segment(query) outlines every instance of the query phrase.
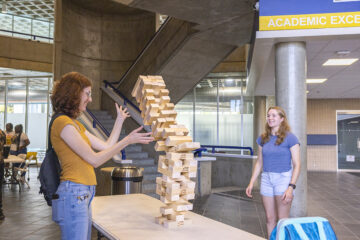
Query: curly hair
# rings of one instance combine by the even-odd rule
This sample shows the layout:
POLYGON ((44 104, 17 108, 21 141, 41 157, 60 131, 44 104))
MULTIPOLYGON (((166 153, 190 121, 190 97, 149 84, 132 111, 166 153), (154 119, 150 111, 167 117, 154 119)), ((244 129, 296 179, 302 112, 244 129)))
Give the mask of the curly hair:
POLYGON ((81 93, 83 89, 92 85, 91 81, 83 75, 77 72, 69 72, 61 77, 61 79, 55 82, 52 93, 51 98, 52 105, 54 113, 58 113, 62 112, 72 118, 77 118, 80 114, 79 107, 81 99, 81 93))
MULTIPOLYGON (((274 107, 270 107, 267 112, 267 114, 270 110, 275 109, 281 118, 283 118, 283 120, 281 123, 278 131, 277 134, 278 137, 276 141, 276 145, 280 145, 284 140, 286 136, 287 133, 290 132, 290 126, 289 126, 285 112, 281 107, 275 106, 274 107)), ((271 132, 271 128, 266 121, 265 127, 265 131, 261 136, 261 144, 263 144, 267 143, 270 139, 271 132)))

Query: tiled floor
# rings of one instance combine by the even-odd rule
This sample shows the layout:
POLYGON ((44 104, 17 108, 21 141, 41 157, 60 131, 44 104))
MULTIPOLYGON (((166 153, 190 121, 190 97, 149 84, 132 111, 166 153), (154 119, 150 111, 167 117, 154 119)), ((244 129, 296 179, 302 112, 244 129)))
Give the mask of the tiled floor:
MULTIPOLYGON (((318 173, 310 172, 308 175, 308 210, 309 216, 321 216, 329 219, 335 230, 339 240, 360 240, 360 176, 344 173, 318 173)), ((45 239, 60 239, 60 231, 57 225, 51 221, 51 208, 47 206, 43 196, 38 194, 39 183, 36 178, 37 174, 37 169, 33 167, 30 169, 31 177, 29 190, 26 186, 22 192, 18 192, 18 186, 12 186, 4 185, 3 192, 4 210, 6 217, 4 221, 0 221, 0 240, 32 239, 36 240, 45 239)), ((259 193, 256 191, 254 200, 247 199, 241 189, 228 189, 221 192, 214 193, 207 197, 203 198, 198 198, 194 203, 194 211, 205 216, 264 237, 266 232, 265 217, 259 193)), ((96 239, 96 230, 94 230, 92 239, 96 239)))

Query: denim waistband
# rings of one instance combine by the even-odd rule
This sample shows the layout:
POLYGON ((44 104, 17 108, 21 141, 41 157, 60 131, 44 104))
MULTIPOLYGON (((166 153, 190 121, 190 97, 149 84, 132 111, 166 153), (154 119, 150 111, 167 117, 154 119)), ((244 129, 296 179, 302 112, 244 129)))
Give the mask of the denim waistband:
POLYGON ((71 189, 77 189, 93 191, 95 189, 95 185, 88 185, 77 183, 70 181, 62 181, 59 186, 58 189, 58 191, 65 191, 71 189))

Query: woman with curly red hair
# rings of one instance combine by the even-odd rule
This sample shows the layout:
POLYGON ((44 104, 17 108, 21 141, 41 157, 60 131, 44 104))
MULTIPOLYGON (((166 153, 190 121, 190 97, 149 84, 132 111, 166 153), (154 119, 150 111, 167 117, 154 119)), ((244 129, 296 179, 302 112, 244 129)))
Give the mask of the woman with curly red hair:
POLYGON ((117 116, 113 129, 110 136, 106 142, 89 133, 81 123, 76 120, 80 113, 86 110, 87 104, 92 101, 91 94, 91 81, 86 77, 76 72, 71 72, 62 76, 61 80, 56 82, 53 91, 51 98, 54 114, 63 113, 54 120, 51 130, 51 139, 52 145, 59 159, 62 169, 60 179, 60 184, 56 193, 58 197, 52 201, 53 220, 60 225, 62 235, 62 239, 91 239, 91 202, 95 193, 96 178, 94 170, 94 167, 98 167, 120 152, 124 148, 130 144, 138 143, 147 144, 153 140, 149 133, 140 133, 142 127, 135 130, 120 141, 118 141, 124 120, 129 116, 127 109, 123 109, 116 104, 117 116))
POLYGON ((265 210, 268 236, 269 238, 272 231, 275 227, 279 219, 288 218, 289 216, 292 200, 294 195, 295 185, 300 172, 300 144, 296 136, 290 132, 290 129, 285 112, 282 108, 276 106, 268 108, 267 117, 267 121, 265 127, 265 131, 257 140, 259 147, 258 154, 258 158, 254 168, 250 182, 246 190, 247 196, 252 197, 252 191, 254 183, 261 172, 261 181, 260 192, 265 210))

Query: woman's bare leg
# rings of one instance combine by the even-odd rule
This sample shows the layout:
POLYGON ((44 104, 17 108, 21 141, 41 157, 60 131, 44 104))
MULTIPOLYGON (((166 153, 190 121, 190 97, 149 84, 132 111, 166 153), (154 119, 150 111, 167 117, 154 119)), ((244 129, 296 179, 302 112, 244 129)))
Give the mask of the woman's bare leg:
POLYGON ((277 209, 277 215, 279 219, 285 218, 289 218, 290 210, 292 201, 291 199, 291 202, 285 203, 281 200, 282 196, 275 196, 277 209))
POLYGON ((276 205, 275 199, 274 197, 262 196, 262 199, 265 210, 266 216, 266 222, 267 228, 268 238, 270 238, 271 233, 275 227, 277 223, 277 218, 278 220, 276 205))

